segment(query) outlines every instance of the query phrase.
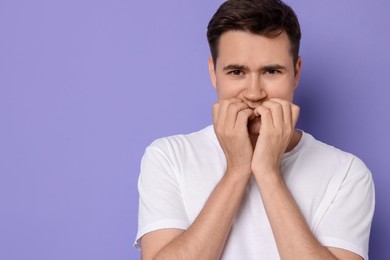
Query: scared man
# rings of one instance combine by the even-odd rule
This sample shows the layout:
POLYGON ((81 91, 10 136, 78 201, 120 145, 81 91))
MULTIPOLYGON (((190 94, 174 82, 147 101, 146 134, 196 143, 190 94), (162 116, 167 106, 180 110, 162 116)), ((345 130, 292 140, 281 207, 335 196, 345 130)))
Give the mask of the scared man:
POLYGON ((139 181, 139 227, 135 247, 141 247, 142 259, 233 259, 367 259, 370 228, 374 210, 374 188, 371 174, 363 162, 353 155, 318 141, 309 134, 295 128, 299 113, 299 107, 293 103, 294 93, 298 85, 302 62, 299 53, 301 33, 299 23, 293 10, 280 0, 231 0, 223 3, 209 22, 207 34, 211 52, 208 63, 211 82, 217 92, 218 100, 213 107, 213 125, 192 134, 172 136, 155 141, 148 147, 142 160, 139 181))

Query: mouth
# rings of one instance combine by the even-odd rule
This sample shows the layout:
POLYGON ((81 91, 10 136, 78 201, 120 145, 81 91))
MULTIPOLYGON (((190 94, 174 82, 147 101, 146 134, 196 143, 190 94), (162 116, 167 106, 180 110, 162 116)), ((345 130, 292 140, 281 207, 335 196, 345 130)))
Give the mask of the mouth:
POLYGON ((248 119, 250 121, 256 120, 260 120, 261 116, 260 115, 256 115, 254 112, 254 109, 252 109, 252 113, 248 119))
POLYGON ((261 117, 259 116, 252 116, 254 117, 250 117, 248 121, 248 124, 260 123, 261 121, 261 117))
POLYGON ((247 125, 249 129, 258 128, 260 127, 261 123, 261 117, 259 116, 251 116, 248 121, 247 125))
POLYGON ((261 125, 261 115, 257 114, 254 113, 254 109, 252 109, 252 113, 248 119, 248 121, 247 126, 249 135, 257 136, 259 133, 259 132, 261 125))

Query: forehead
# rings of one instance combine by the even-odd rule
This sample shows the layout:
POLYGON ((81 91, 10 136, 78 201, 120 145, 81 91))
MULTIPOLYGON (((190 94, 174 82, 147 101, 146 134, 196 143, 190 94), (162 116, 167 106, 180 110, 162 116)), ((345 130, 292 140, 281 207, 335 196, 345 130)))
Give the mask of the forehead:
POLYGON ((278 37, 271 38, 243 31, 229 31, 222 34, 219 42, 217 64, 225 65, 228 63, 242 64, 248 66, 260 66, 268 64, 275 64, 288 65, 288 63, 292 63, 292 56, 290 50, 290 43, 287 34, 284 32, 277 36, 278 37))

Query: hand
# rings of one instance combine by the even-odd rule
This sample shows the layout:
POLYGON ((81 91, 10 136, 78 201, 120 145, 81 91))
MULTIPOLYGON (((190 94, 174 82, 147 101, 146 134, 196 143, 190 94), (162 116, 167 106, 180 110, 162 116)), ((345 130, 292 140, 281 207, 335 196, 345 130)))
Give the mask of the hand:
POLYGON ((248 107, 248 105, 241 100, 236 98, 232 98, 218 102, 213 105, 213 113, 214 129, 227 161, 227 173, 241 173, 245 176, 250 176, 252 173, 251 168, 251 164, 253 153, 248 131, 247 126, 249 118, 253 116, 253 110, 248 107))
POLYGON ((299 114, 299 107, 285 100, 276 98, 275 99, 271 99, 264 102, 258 107, 254 111, 255 116, 261 116, 261 124, 258 137, 255 148, 251 168, 256 177, 263 174, 279 172, 280 163, 284 152, 285 152, 292 137, 299 114))

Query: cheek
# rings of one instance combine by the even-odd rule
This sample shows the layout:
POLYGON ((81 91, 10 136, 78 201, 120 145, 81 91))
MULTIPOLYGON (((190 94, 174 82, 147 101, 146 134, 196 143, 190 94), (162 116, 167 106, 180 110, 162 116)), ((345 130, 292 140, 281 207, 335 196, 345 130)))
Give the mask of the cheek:
POLYGON ((226 99, 239 96, 242 90, 242 88, 239 83, 239 82, 219 80, 216 81, 216 86, 218 98, 220 100, 226 99))
POLYGON ((265 89, 269 98, 281 98, 290 101, 292 101, 294 92, 294 85, 292 81, 282 80, 278 81, 270 82, 269 81, 265 89))
POLYGON ((291 102, 293 98, 293 91, 287 90, 288 89, 282 90, 278 89, 280 90, 267 91, 267 96, 270 98, 280 98, 291 102))

